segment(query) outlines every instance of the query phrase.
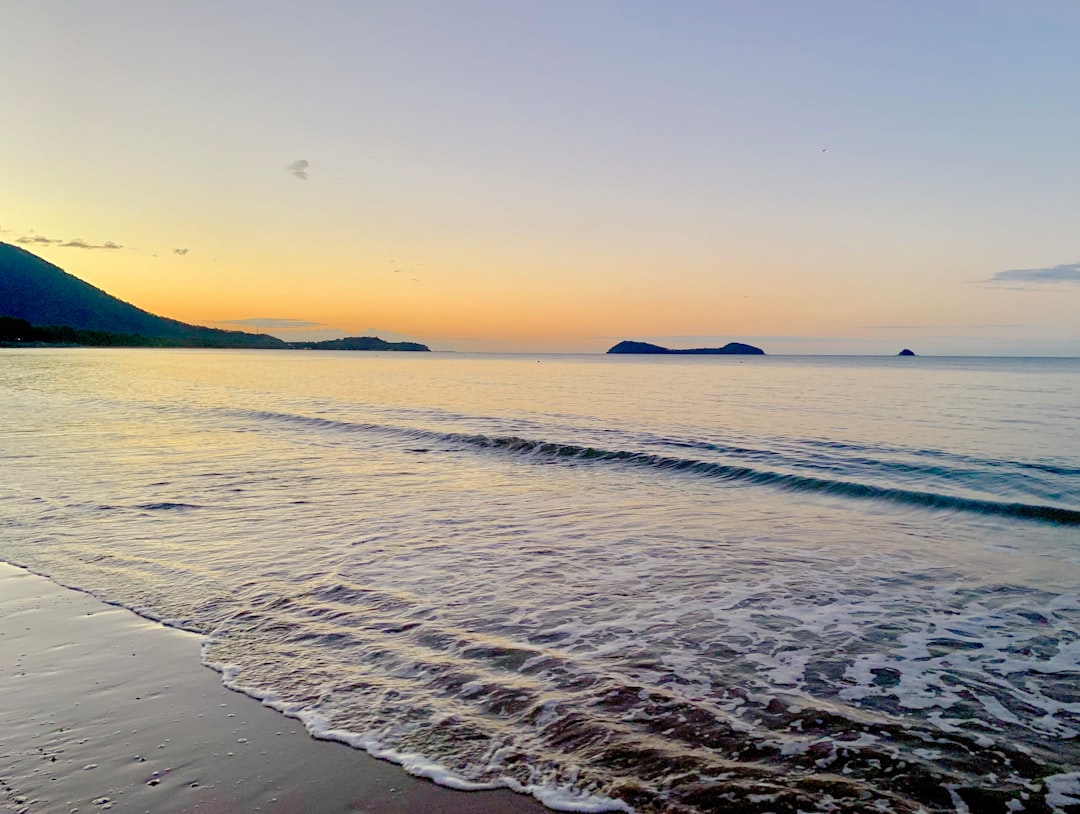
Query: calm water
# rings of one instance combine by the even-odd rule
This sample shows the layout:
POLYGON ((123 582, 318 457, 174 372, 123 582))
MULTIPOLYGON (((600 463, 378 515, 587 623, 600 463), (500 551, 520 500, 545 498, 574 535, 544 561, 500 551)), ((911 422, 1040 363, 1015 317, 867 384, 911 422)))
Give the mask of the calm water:
POLYGON ((561 809, 660 811, 1049 811, 1080 797, 1080 360, 542 356, 42 349, 0 352, 0 557, 147 614, 208 635, 204 656, 230 683, 303 720, 313 732, 353 743, 452 786, 510 785, 561 809))

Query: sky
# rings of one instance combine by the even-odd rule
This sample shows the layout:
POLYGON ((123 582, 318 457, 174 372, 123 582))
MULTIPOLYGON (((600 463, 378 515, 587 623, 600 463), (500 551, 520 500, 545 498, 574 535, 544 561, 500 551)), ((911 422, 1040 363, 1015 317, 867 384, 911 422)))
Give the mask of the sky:
POLYGON ((872 0, 705 0, 183 0, 0 0, 0 104, 0 240, 27 248, 89 283, 153 313, 199 324, 260 330, 294 340, 371 333, 462 351, 600 352, 624 338, 688 348, 744 340, 773 353, 940 354, 1080 356, 1080 3, 1071 0, 872 0))

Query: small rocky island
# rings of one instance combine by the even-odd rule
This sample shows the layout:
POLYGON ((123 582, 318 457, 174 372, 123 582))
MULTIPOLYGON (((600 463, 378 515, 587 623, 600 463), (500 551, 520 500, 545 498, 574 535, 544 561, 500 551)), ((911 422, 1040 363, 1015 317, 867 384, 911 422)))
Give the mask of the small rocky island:
POLYGON ((328 350, 371 351, 410 351, 429 352, 430 348, 420 343, 412 342, 389 342, 377 337, 347 337, 340 339, 329 340, 314 342, 288 342, 289 347, 293 349, 328 350))
POLYGON ((905 356, 914 356, 916 355, 912 350, 905 348, 898 353, 898 356, 904 357, 905 356))
POLYGON ((719 348, 671 349, 650 343, 626 340, 620 342, 608 350, 607 354, 671 354, 694 355, 763 355, 766 353, 761 349, 747 344, 736 342, 731 342, 719 348))

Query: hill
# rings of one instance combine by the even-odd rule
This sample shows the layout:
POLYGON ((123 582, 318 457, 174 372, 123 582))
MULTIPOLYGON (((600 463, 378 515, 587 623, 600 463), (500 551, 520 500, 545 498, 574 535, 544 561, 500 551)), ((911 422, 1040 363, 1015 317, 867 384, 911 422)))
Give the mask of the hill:
POLYGON ((152 314, 120 300, 64 271, 34 254, 12 245, 0 241, 0 316, 23 320, 37 327, 63 327, 92 334, 71 334, 77 343, 98 344, 140 344, 197 347, 265 348, 287 348, 288 344, 274 337, 196 326, 152 314), (123 335, 124 341, 81 342, 79 338, 94 334, 123 335))
POLYGON ((311 342, 290 342, 289 347, 297 349, 328 350, 391 351, 430 351, 429 347, 420 343, 412 342, 389 342, 377 337, 365 336, 363 337, 347 337, 340 339, 311 342))
POLYGON ((691 355, 765 355, 762 349, 747 344, 736 342, 731 342, 720 348, 672 349, 650 343, 626 340, 620 342, 608 350, 607 354, 668 354, 691 355))

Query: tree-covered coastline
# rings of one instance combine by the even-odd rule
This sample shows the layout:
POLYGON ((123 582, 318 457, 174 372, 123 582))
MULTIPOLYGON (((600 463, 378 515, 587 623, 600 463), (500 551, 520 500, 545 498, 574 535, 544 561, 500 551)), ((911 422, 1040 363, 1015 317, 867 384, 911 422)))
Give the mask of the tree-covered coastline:
POLYGON ((119 347, 195 347, 218 348, 287 348, 288 344, 272 336, 247 334, 242 332, 221 331, 217 334, 198 335, 190 337, 150 336, 139 334, 75 328, 68 326, 36 326, 25 320, 8 316, 0 316, 0 346, 12 347, 62 346, 119 347))

